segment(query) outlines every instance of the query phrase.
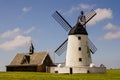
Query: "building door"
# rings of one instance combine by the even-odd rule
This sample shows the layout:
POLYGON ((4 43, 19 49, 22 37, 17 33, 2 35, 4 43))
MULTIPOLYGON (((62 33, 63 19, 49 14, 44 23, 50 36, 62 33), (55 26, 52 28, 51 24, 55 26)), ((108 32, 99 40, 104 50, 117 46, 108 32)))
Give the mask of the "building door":
POLYGON ((70 74, 74 73, 73 72, 72 68, 70 66, 70 74))

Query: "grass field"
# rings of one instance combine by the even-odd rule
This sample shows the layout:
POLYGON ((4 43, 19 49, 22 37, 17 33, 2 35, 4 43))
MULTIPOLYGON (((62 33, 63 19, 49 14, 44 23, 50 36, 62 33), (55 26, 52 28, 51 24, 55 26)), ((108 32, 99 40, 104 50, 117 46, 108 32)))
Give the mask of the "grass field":
POLYGON ((107 73, 105 74, 71 74, 73 75, 69 74, 55 74, 47 73, 33 72, 0 72, 0 80, 120 80, 120 70, 107 70, 107 73))

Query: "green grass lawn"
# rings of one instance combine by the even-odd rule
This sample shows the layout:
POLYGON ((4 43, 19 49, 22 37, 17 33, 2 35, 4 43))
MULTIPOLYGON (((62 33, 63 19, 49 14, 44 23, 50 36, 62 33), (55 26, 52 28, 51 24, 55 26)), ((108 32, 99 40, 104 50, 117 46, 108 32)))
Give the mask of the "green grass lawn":
POLYGON ((120 80, 120 70, 107 70, 107 73, 105 74, 71 74, 73 75, 69 74, 54 74, 48 73, 34 72, 0 72, 0 80, 120 80))

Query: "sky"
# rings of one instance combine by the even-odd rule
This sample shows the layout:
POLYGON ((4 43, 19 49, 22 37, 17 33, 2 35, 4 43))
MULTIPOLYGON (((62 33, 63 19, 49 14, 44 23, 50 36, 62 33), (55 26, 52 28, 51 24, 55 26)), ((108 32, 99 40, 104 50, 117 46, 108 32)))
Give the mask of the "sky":
POLYGON ((36 52, 47 51, 49 52, 52 59, 55 63, 63 63, 65 62, 65 58, 66 52, 64 52, 61 56, 57 56, 54 52, 54 51, 68 36, 68 32, 65 31, 54 19, 51 15, 57 10, 70 24, 73 27, 76 23, 77 19, 80 14, 80 11, 83 10, 86 14, 92 9, 96 10, 97 15, 91 20, 86 25, 90 40, 94 43, 97 48, 97 52, 95 54, 91 54, 92 56, 92 62, 97 66, 101 65, 99 64, 103 64, 108 68, 120 68, 120 16, 120 8, 119 10, 120 4, 119 6, 120 1, 118 0, 115 1, 111 0, 50 0, 0 0, 0 71, 4 71, 6 70, 5 66, 10 64, 10 63, 13 59, 17 53, 29 52, 30 41, 31 42, 32 41, 34 45, 35 51, 36 52))

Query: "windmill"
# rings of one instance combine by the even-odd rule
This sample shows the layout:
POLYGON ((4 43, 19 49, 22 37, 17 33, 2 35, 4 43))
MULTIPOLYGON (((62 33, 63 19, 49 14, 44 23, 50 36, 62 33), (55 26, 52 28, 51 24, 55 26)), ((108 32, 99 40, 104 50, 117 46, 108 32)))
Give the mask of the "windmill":
POLYGON ((76 24, 74 24, 76 25, 72 27, 62 16, 58 11, 55 11, 52 16, 66 31, 66 32, 70 32, 68 33, 68 37, 55 51, 55 52, 59 57, 66 49, 67 51, 66 56, 66 60, 65 65, 68 67, 75 67, 86 66, 90 66, 91 62, 92 63, 90 51, 93 55, 97 50, 97 48, 95 46, 88 37, 88 34, 86 30, 86 25, 96 14, 97 13, 93 10, 90 11, 90 12, 85 15, 84 15, 83 11, 81 11, 81 15, 82 16, 78 17, 78 20, 76 24))

